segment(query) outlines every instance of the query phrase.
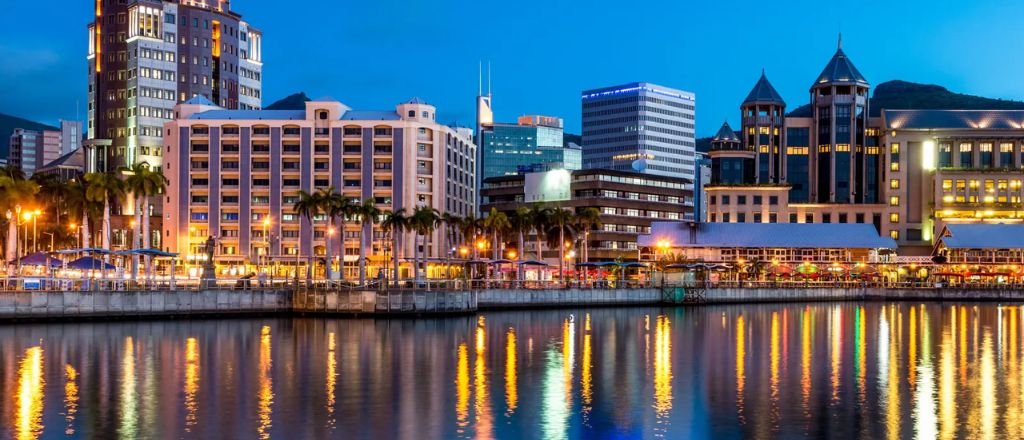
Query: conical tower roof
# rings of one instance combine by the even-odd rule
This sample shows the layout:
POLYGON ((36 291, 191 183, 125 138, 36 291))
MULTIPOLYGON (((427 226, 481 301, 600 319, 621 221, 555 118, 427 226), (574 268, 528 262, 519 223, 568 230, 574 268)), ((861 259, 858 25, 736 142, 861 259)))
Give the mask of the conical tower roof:
POLYGON ((815 83, 812 87, 823 84, 836 83, 855 84, 857 85, 868 86, 869 84, 862 74, 860 73, 843 51, 841 45, 842 40, 840 35, 837 50, 829 62, 821 73, 817 78, 815 83))
POLYGON ((737 143, 741 142, 741 141, 734 131, 729 125, 727 121, 725 121, 720 129, 712 139, 713 142, 733 142, 737 143))
POLYGON ((762 71, 762 75, 743 102, 745 104, 758 102, 759 103, 777 103, 784 106, 785 104, 783 99, 767 78, 763 69, 762 71))

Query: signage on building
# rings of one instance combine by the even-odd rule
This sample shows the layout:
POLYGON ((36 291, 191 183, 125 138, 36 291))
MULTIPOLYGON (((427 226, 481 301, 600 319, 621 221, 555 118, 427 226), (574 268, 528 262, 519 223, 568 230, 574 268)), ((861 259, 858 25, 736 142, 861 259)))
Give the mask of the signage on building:
POLYGON ((544 202, 565 201, 570 200, 571 196, 570 186, 571 180, 571 173, 567 170, 562 169, 543 172, 525 174, 525 202, 544 202))

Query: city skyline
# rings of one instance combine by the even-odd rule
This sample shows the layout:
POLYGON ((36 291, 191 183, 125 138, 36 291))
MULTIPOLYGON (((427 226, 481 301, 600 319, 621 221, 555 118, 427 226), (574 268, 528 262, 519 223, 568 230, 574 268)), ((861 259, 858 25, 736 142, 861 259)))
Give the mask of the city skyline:
MULTIPOLYGON (((538 18, 529 12, 451 2, 436 8, 403 1, 393 17, 373 12, 396 9, 380 2, 364 5, 341 2, 316 8, 282 10, 260 0, 237 0, 231 4, 266 33, 264 105, 301 90, 311 97, 329 95, 357 108, 376 108, 417 96, 446 110, 437 117, 440 122, 473 126, 478 61, 492 62, 495 119, 509 121, 522 114, 548 114, 564 118, 567 132, 580 132, 579 94, 584 90, 623 82, 648 81, 695 92, 698 100, 697 137, 711 136, 724 120, 738 127, 738 103, 763 68, 792 108, 804 103, 813 75, 834 51, 836 34, 842 30, 846 50, 873 86, 892 79, 938 84, 957 92, 1008 99, 1024 97, 1024 85, 1014 81, 1015 60, 999 55, 1013 52, 1024 40, 1007 35, 993 43, 988 33, 971 32, 981 26, 1020 33, 1009 21, 1014 8, 1024 10, 1024 5, 998 5, 1004 13, 994 17, 985 16, 996 4, 988 1, 962 5, 955 16, 937 8, 923 8, 923 2, 895 5, 870 2, 862 6, 900 19, 900 25, 881 33, 835 19, 841 7, 798 2, 766 18, 778 24, 774 29, 808 29, 815 37, 780 36, 775 50, 750 49, 748 33, 734 31, 762 23, 765 17, 750 13, 725 22, 719 18, 750 6, 747 2, 695 7, 663 4, 644 26, 651 32, 602 32, 591 37, 592 27, 611 19, 613 9, 598 7, 579 12, 571 4, 553 4, 538 18), (436 32, 425 24, 442 18, 456 22, 468 15, 495 16, 488 23, 492 37, 465 38, 458 28, 436 32), (403 65, 438 56, 441 48, 450 70, 404 73, 403 65), (317 27, 325 29, 329 52, 320 44, 301 44, 302 30, 317 27), (382 51, 401 54, 357 68, 347 68, 352 59, 367 59, 382 51), (992 59, 1000 59, 999 67, 979 72, 974 66, 990 64, 992 59), (545 26, 544 17, 557 20, 557 26, 545 26), (919 30, 944 28, 942 35, 919 30), (524 23, 535 29, 521 35, 524 23), (722 63, 721 54, 729 54, 732 59, 722 63)), ((0 107, 0 112, 49 123, 61 118, 85 120, 87 97, 86 79, 81 70, 90 5, 84 3, 46 12, 57 31, 26 38, 30 20, 17 20, 0 32, 0 55, 21 61, 0 67, 0 81, 7 84, 46 83, 50 88, 14 87, 0 107)), ((44 14, 43 4, 18 2, 10 5, 14 17, 44 14)))

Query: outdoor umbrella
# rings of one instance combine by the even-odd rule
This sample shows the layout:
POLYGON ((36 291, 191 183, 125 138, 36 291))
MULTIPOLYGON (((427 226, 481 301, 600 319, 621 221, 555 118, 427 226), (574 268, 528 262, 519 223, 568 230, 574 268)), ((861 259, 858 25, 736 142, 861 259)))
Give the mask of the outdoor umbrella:
POLYGON ((55 268, 59 267, 63 264, 61 260, 50 257, 44 252, 39 252, 31 254, 25 256, 20 259, 20 264, 23 266, 46 266, 51 268, 55 268))
POLYGON ((105 263, 101 260, 91 257, 83 257, 68 263, 67 267, 71 269, 84 270, 113 270, 117 268, 113 264, 105 263))

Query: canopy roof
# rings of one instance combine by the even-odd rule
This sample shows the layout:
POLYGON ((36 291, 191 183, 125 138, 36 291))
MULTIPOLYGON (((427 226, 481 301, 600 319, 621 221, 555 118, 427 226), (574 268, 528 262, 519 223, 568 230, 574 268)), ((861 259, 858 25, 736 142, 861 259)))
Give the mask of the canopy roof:
POLYGON ((730 127, 727 121, 723 123, 723 124, 712 140, 716 142, 726 142, 737 143, 741 142, 740 138, 736 134, 734 130, 730 127))
POLYGON ((64 263, 58 259, 50 257, 44 252, 36 252, 22 257, 18 260, 13 261, 12 264, 20 263, 23 266, 38 266, 59 267, 64 263))
POLYGON ((839 42, 837 50, 829 62, 817 78, 813 87, 824 84, 837 83, 854 84, 867 87, 869 84, 865 78, 853 64, 843 51, 841 45, 842 41, 840 36, 839 42))
POLYGON ((876 249, 880 248, 895 249, 897 244, 891 238, 879 236, 872 224, 794 223, 692 223, 694 230, 691 237, 691 223, 681 222, 652 222, 651 233, 638 237, 638 245, 650 247, 656 246, 659 241, 666 240, 675 248, 726 248, 733 247, 756 248, 787 248, 876 249))
POLYGON ((786 105, 783 99, 767 78, 763 69, 761 76, 742 104, 755 103, 768 103, 786 105))
POLYGON ((1024 224, 947 224, 939 238, 940 243, 947 248, 956 249, 1024 249, 1024 224))
POLYGON ((71 269, 86 270, 113 270, 117 268, 113 264, 105 263, 101 260, 91 257, 83 257, 68 263, 67 267, 71 269))

